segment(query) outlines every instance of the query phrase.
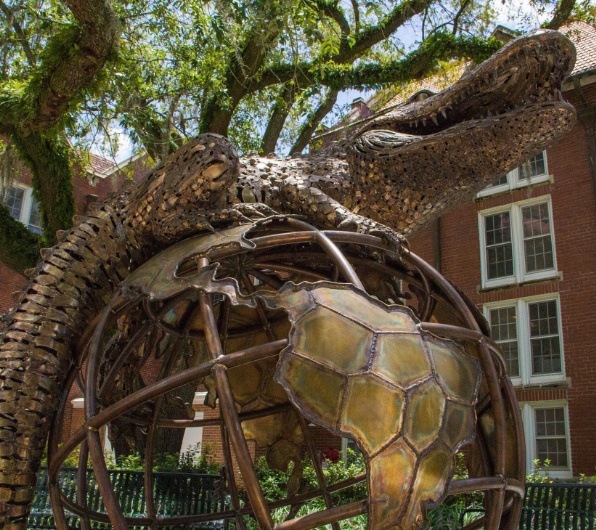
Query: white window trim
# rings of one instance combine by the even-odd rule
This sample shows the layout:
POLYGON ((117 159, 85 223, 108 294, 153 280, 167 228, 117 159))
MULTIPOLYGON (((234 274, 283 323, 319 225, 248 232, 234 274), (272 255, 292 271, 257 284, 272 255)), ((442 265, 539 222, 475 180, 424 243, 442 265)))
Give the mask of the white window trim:
POLYGON ((565 479, 572 478, 572 462, 569 421, 568 404, 566 400, 550 400, 548 401, 532 401, 520 403, 521 414, 524 428, 526 451, 526 473, 529 474, 534 471, 534 461, 537 457, 536 446, 535 409, 554 408, 564 408, 565 429, 567 449, 568 464, 567 468, 550 467, 548 474, 553 478, 565 479))
POLYGON ((561 303, 558 294, 549 293, 534 296, 488 303, 483 305, 483 314, 490 324, 490 310, 516 306, 516 328, 518 343, 518 349, 520 373, 520 377, 511 377, 512 385, 519 387, 540 385, 564 382, 566 378, 564 344, 562 330, 561 303), (557 307, 559 340, 561 357, 561 373, 539 375, 532 375, 531 339, 530 334, 528 304, 543 301, 555 301, 557 307))
POLYGON ((84 408, 84 397, 78 397, 80 398, 75 398, 71 400, 71 404, 74 410, 75 409, 80 409, 84 408))
MULTIPOLYGON (((181 454, 187 451, 198 444, 199 444, 199 453, 202 453, 203 427, 190 427, 185 429, 181 446, 181 454)), ((104 453, 110 453, 115 459, 115 453, 108 436, 108 426, 106 423, 104 431, 104 453)), ((203 405, 207 392, 195 392, 193 400, 193 405, 203 405)), ((84 397, 71 399, 71 404, 74 409, 83 409, 85 401, 84 397)), ((204 412, 200 411, 195 411, 195 415, 194 419, 204 419, 204 412)))
POLYGON ((557 277, 559 273, 557 265, 555 237, 551 195, 544 195, 539 197, 495 207, 478 212, 478 225, 480 244, 481 278, 483 289, 487 289, 557 277), (525 259, 521 210, 526 207, 544 203, 547 204, 550 224, 550 232, 553 250, 553 268, 529 273, 525 272, 525 259), (487 279, 486 234, 485 217, 510 211, 510 220, 513 255, 513 275, 494 279, 487 279))
POLYGON ((554 182, 554 177, 549 174, 547 151, 543 151, 543 154, 545 166, 545 173, 529 177, 526 179, 519 179, 519 167, 514 169, 507 174, 507 183, 495 186, 490 186, 477 193, 477 197, 480 198, 512 191, 518 189, 531 186, 545 182, 554 182))
POLYGON ((9 187, 20 189, 24 191, 23 201, 19 218, 18 220, 28 228, 30 223, 31 212, 33 204, 33 191, 32 187, 28 186, 15 182, 9 187))

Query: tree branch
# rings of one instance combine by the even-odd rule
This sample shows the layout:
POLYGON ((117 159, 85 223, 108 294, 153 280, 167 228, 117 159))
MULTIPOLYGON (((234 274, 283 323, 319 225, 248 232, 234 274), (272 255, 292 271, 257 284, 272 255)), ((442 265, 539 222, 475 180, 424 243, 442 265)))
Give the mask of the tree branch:
POLYGON ((182 94, 178 93, 173 96, 170 102, 168 114, 164 121, 164 124, 162 132, 161 145, 162 145, 161 154, 159 161, 163 160, 172 152, 177 148, 182 146, 173 146, 172 143, 173 117, 178 107, 182 94))
POLYGON ((339 26, 342 36, 346 36, 350 34, 351 30, 348 22, 342 10, 337 5, 335 2, 327 0, 311 0, 306 3, 316 11, 325 15, 334 20, 339 26))
POLYGON ((552 29, 555 30, 560 28, 569 18, 576 4, 575 0, 560 0, 557 4, 553 17, 548 23, 543 26, 548 29, 552 29))
POLYGON ((10 22, 23 48, 25 55, 30 66, 34 67, 36 63, 36 59, 30 47, 26 36, 22 28, 14 16, 14 11, 9 8, 2 0, 0 0, 0 10, 5 16, 8 22, 10 22))
POLYGON ((423 11, 437 0, 406 0, 394 8, 387 16, 376 25, 358 33, 352 46, 343 46, 339 53, 331 59, 335 62, 340 63, 350 62, 364 53, 376 44, 384 40, 406 22, 423 11))
POLYGON ((290 155, 296 155, 301 153, 307 146, 313 134, 327 114, 331 111, 337 100, 338 92, 337 90, 330 90, 325 99, 314 112, 315 113, 310 114, 297 139, 290 151, 290 155))
POLYGON ((464 0, 461 5, 453 20, 453 28, 452 33, 456 35, 459 28, 459 21, 462 15, 469 4, 470 4, 471 0, 464 0))
POLYGON ((263 136, 260 152, 266 155, 273 153, 285 122, 296 97, 296 89, 294 85, 290 84, 286 84, 282 90, 282 94, 274 106, 273 112, 270 118, 265 132, 263 136))
POLYGON ((270 49, 275 43, 281 27, 276 23, 276 12, 268 10, 269 2, 264 2, 264 7, 255 25, 249 32, 249 36, 240 54, 234 54, 231 59, 227 70, 225 90, 223 92, 228 101, 223 100, 222 94, 217 94, 209 100, 202 111, 200 127, 200 132, 214 132, 226 136, 228 127, 238 103, 247 93, 251 81, 262 65, 270 49))
POLYGON ((477 37, 456 36, 450 33, 435 33, 422 43, 419 48, 402 59, 383 64, 375 63, 362 63, 355 66, 338 64, 331 62, 320 64, 312 62, 297 64, 285 64, 274 66, 264 72, 259 81, 250 86, 250 92, 261 90, 269 86, 294 79, 299 86, 306 86, 317 84, 339 90, 350 88, 372 88, 388 82, 404 82, 421 77, 431 72, 439 60, 465 57, 481 61, 491 56, 503 44, 495 39, 484 40, 477 37))
POLYGON ((18 130, 21 135, 34 131, 44 131, 55 125, 68 110, 70 105, 93 80, 117 45, 120 29, 118 20, 108 0, 65 0, 78 25, 67 26, 50 39, 44 50, 44 59, 36 68, 27 82, 20 86, 8 83, 0 88, 0 105, 3 111, 0 116, 0 124, 6 129, 18 130))
POLYGON ((357 0, 351 0, 353 10, 354 18, 355 31, 358 33, 360 32, 360 19, 359 6, 357 0))

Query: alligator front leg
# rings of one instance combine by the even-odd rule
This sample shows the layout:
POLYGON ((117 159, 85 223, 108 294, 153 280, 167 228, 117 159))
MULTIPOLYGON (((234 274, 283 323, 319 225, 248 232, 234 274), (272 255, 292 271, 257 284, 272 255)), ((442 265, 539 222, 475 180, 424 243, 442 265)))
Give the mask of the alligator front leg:
POLYGON ((282 190, 282 198, 285 207, 295 213, 303 215, 314 225, 318 227, 348 231, 379 236, 388 244, 392 252, 397 254, 405 241, 404 237, 390 228, 378 222, 354 213, 343 205, 331 198, 319 189, 300 184, 296 185, 287 184, 282 190))
POLYGON ((259 219, 278 214, 275 210, 263 204, 237 204, 232 207, 219 210, 202 212, 190 211, 174 215, 160 222, 160 230, 155 235, 156 242, 165 247, 177 242, 184 238, 204 232, 214 232, 217 227, 228 227, 244 223, 250 223, 254 218, 259 219))

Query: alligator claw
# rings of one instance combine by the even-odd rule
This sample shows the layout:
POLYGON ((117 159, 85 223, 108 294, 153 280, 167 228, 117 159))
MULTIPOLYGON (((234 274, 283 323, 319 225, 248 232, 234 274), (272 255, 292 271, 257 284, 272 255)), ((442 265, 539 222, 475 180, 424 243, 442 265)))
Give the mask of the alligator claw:
POLYGON ((278 215, 277 211, 265 204, 261 203, 240 203, 234 206, 235 210, 245 217, 249 220, 253 218, 262 218, 269 217, 273 215, 278 215))
POLYGON ((375 236, 379 237, 387 244, 389 252, 396 256, 400 256, 402 249, 406 243, 406 239, 401 235, 387 227, 377 227, 369 231, 369 234, 375 236))
POLYGON ((348 219, 344 219, 338 226, 338 229, 342 231, 348 231, 357 232, 359 227, 359 224, 355 219, 351 218, 346 218, 348 219))

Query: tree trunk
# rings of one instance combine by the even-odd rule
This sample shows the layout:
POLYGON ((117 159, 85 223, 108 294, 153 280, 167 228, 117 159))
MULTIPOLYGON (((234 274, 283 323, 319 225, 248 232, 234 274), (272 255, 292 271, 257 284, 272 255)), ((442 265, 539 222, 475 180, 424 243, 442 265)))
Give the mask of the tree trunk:
POLYGON ((298 138, 290 150, 290 155, 296 155, 301 153, 305 149, 317 128, 326 115, 331 111, 336 102, 338 94, 338 90, 330 90, 325 99, 321 104, 309 118, 303 127, 298 138))
POLYGON ((284 86, 280 99, 276 103, 263 138, 260 153, 266 155, 274 153, 276 145, 288 115, 296 98, 296 92, 293 85, 289 84, 284 86))
POLYGON ((25 161, 32 171, 34 196, 39 201, 43 224, 43 239, 45 245, 53 245, 56 240, 56 231, 71 228, 75 211, 72 182, 72 174, 69 157, 69 148, 66 139, 61 135, 50 134, 46 135, 34 132, 24 136, 15 136, 15 142, 25 161))

